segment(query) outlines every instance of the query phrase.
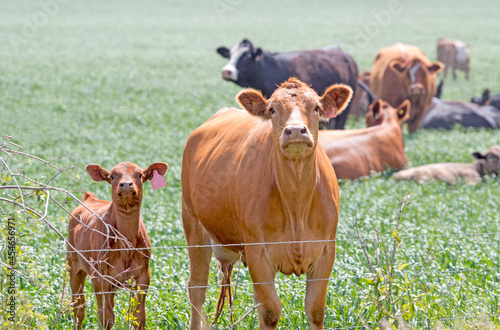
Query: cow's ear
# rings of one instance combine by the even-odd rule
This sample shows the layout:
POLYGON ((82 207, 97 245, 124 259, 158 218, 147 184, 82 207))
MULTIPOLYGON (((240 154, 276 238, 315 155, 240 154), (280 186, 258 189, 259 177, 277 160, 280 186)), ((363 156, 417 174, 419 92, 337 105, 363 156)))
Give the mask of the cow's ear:
POLYGON ((378 118, 380 114, 380 110, 381 110, 383 106, 383 102, 381 99, 377 99, 376 101, 372 103, 369 107, 369 111, 372 112, 372 113, 374 120, 378 120, 378 118))
POLYGON ((489 105, 490 103, 489 104, 490 93, 491 93, 489 89, 485 89, 483 92, 482 97, 482 105, 489 105))
POLYGON ((472 155, 477 159, 484 159, 486 158, 485 155, 484 155, 479 152, 474 152, 472 155))
POLYGON ((261 60, 263 52, 262 48, 258 47, 260 48, 257 48, 253 54, 253 57, 255 61, 257 61, 261 60))
POLYGON ((153 178, 154 172, 155 171, 157 171, 159 175, 163 176, 167 172, 168 166, 166 163, 160 162, 156 162, 158 163, 153 163, 150 165, 144 171, 143 169, 142 177, 142 181, 144 182, 153 178))
POLYGON ((230 50, 227 48, 222 46, 216 49, 217 53, 219 53, 222 57, 227 58, 231 57, 230 56, 230 50))
POLYGON ((410 115, 411 104, 409 100, 407 99, 406 98, 397 108, 397 113, 399 121, 402 123, 409 119, 410 115))
POLYGON ((437 74, 438 73, 442 70, 444 66, 442 62, 437 61, 431 64, 431 65, 427 67, 428 72, 433 74, 437 74))
POLYGON ((402 63, 402 62, 398 60, 394 60, 389 64, 389 68, 394 72, 399 75, 402 75, 406 73, 407 67, 407 66, 402 63))
POLYGON ((88 174, 91 178, 92 180, 97 182, 100 181, 106 181, 111 184, 111 175, 108 171, 97 164, 90 164, 86 166, 86 170, 88 174))
POLYGON ((327 88, 322 97, 321 96, 321 101, 324 110, 322 116, 326 119, 335 117, 341 113, 348 105, 353 95, 352 87, 342 84, 336 84, 327 88))
POLYGON ((268 113, 266 106, 267 100, 265 99, 260 91, 253 89, 247 89, 240 92, 236 97, 237 102, 247 111, 251 114, 260 117, 269 118, 268 113))

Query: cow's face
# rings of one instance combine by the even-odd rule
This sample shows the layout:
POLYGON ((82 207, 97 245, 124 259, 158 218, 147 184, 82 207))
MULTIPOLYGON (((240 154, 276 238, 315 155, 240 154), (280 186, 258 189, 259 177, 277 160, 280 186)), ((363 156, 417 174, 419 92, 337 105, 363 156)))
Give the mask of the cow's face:
POLYGON ((99 165, 95 164, 87 165, 86 170, 91 178, 95 181, 106 181, 112 185, 112 201, 123 210, 130 210, 136 207, 140 207, 142 200, 142 186, 145 181, 152 179, 155 171, 160 175, 164 175, 168 167, 166 163, 152 163, 147 169, 143 170, 135 164, 128 162, 124 162, 115 166, 111 171, 107 171, 99 165))
POLYGON ((217 52, 222 56, 229 59, 229 61, 222 69, 222 75, 223 79, 236 82, 252 75, 253 67, 255 62, 260 60, 262 53, 262 48, 254 48, 252 44, 249 40, 245 39, 234 46, 229 50, 227 47, 218 47, 217 52))
POLYGON ((495 173, 498 177, 498 175, 500 168, 500 146, 491 146, 485 154, 478 152, 473 153, 474 157, 478 159, 482 159, 484 160, 483 165, 483 169, 486 174, 490 174, 495 173))
POLYGON ((275 91, 269 100, 265 99, 260 92, 252 89, 244 90, 238 94, 237 99, 241 106, 252 114, 272 121, 274 146, 287 158, 293 160, 300 160, 311 154, 316 149, 318 134, 318 125, 320 117, 329 118, 334 117, 343 111, 352 97, 352 89, 345 85, 334 85, 329 87, 321 98, 314 90, 296 78, 291 78, 280 86, 275 91))
POLYGON ((407 90, 407 95, 410 97, 421 97, 419 96, 427 97, 427 95, 435 95, 435 75, 443 68, 443 64, 440 62, 436 62, 429 65, 417 58, 411 61, 403 62, 399 60, 394 60, 389 64, 390 69, 398 75, 407 90))
POLYGON ((409 117, 410 115, 410 101, 408 100, 403 101, 398 107, 394 108, 388 103, 380 99, 379 99, 370 105, 370 106, 365 118, 366 126, 370 127, 387 123, 392 122, 403 124, 409 117))

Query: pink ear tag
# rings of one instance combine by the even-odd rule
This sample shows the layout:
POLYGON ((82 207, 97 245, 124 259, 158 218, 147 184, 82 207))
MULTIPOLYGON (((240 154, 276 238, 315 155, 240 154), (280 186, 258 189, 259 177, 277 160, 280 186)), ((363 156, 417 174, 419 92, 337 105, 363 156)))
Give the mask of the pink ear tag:
POLYGON ((153 173, 153 178, 151 179, 151 183, 153 190, 159 189, 160 188, 166 186, 166 181, 164 176, 159 174, 155 169, 153 173))

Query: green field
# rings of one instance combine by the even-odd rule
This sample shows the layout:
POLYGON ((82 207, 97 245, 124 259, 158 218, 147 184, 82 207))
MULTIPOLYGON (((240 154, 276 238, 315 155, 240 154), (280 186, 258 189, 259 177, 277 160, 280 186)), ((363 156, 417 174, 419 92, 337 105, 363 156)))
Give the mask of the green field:
MULTIPOLYGON (((471 81, 465 81, 462 71, 454 82, 449 75, 444 87, 443 99, 467 101, 487 88, 500 93, 500 1, 418 1, 406 0, 333 2, 273 1, 210 0, 160 1, 25 1, 3 0, 0 4, 0 136, 9 136, 29 153, 61 167, 75 166, 67 172, 78 180, 77 184, 60 174, 50 184, 68 189, 80 198, 86 189, 105 199, 110 197, 108 184, 92 182, 85 172, 85 164, 98 163, 109 169, 121 161, 130 161, 144 167, 155 161, 168 162, 167 187, 154 191, 146 184, 142 214, 154 248, 151 263, 152 284, 147 300, 148 329, 182 329, 188 327, 190 308, 187 292, 188 260, 181 220, 181 161, 184 144, 190 133, 220 108, 237 105, 234 98, 240 87, 222 80, 220 70, 226 61, 214 51, 219 46, 231 46, 245 37, 269 51, 286 51, 338 44, 355 58, 361 71, 370 69, 377 50, 400 41, 421 47, 432 61, 436 59, 435 47, 438 37, 456 38, 469 43, 471 50, 471 81)), ((394 309, 412 307, 406 316, 413 328, 472 328, 500 327, 499 313, 500 277, 500 188, 498 180, 487 178, 475 186, 434 182, 423 186, 408 182, 392 182, 389 172, 369 178, 340 184, 341 200, 337 255, 327 297, 325 329, 363 327, 362 318, 374 329, 380 316, 367 291, 373 288, 366 259, 356 239, 355 222, 358 218, 361 237, 373 237, 376 229, 390 246, 401 192, 412 193, 412 202, 402 213, 399 233, 401 242, 396 258, 398 266, 406 265, 392 283, 396 286, 418 274, 394 309), (429 252, 435 257, 420 270, 421 258, 429 252)), ((18 218, 19 269, 27 278, 18 276, 18 307, 19 329, 70 329, 73 325, 67 306, 69 296, 65 270, 65 244, 51 229, 35 219, 23 222, 18 218)), ((450 131, 418 131, 405 137, 406 152, 411 166, 437 162, 473 162, 472 153, 500 143, 497 131, 457 129, 450 131)), ((304 308, 305 278, 277 276, 276 286, 283 305, 280 329, 308 329, 304 308)), ((233 319, 237 320, 254 306, 251 282, 247 269, 236 266, 235 277, 239 275, 233 319)), ((13 167, 22 166, 28 176, 45 182, 58 172, 43 163, 16 158, 7 162, 13 167)), ((205 309, 210 318, 214 315, 220 276, 214 259, 205 309)), ((117 294, 115 329, 127 329, 128 293, 117 294)), ((66 235, 68 215, 52 202, 48 209, 48 220, 66 235)), ((98 328, 96 300, 89 294, 85 328, 98 328)), ((239 329, 257 328, 258 320, 255 310, 238 325, 239 329)), ((78 204, 60 192, 52 195, 71 209, 78 204)), ((213 328, 226 329, 230 325, 227 312, 213 328)), ((0 242, 1 261, 5 263, 5 229, 0 242)), ((0 290, 5 298, 6 280, 2 266, 0 290)), ((368 252, 374 257, 376 242, 368 241, 368 252)), ((1 185, 8 184, 5 168, 0 173, 1 185)), ((364 124, 350 120, 347 127, 359 127, 364 124)), ((13 208, 0 203, 3 213, 13 208)), ((2 319, 0 327, 13 328, 2 319)))

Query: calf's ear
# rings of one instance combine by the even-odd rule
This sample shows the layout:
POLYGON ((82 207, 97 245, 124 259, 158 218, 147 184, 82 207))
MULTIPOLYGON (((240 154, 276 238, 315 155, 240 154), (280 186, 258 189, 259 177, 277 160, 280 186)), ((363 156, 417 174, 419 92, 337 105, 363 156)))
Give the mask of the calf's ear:
POLYGON ((230 56, 230 50, 228 48, 221 46, 222 47, 218 47, 216 51, 223 57, 225 58, 229 58, 230 56))
POLYGON ((257 116, 265 118, 270 118, 266 106, 267 100, 263 96, 261 92, 254 89, 247 89, 240 92, 236 97, 237 102, 247 111, 251 114, 257 116))
POLYGON ((369 111, 372 112, 373 117, 376 121, 377 120, 379 115, 380 115, 380 110, 381 110, 383 106, 383 102, 381 99, 377 99, 376 101, 372 103, 369 107, 369 111))
POLYGON ((108 171, 97 164, 90 164, 86 166, 86 170, 88 174, 91 178, 92 180, 97 182, 100 181, 106 181, 111 184, 111 175, 108 171))
POLYGON ((428 73, 436 74, 440 72, 444 67, 443 63, 438 61, 435 62, 426 68, 430 72, 428 73))
POLYGON ((477 159, 485 159, 485 155, 484 155, 479 152, 474 152, 472 155, 477 159))
POLYGON ((166 163, 160 162, 156 162, 158 163, 153 163, 150 165, 144 171, 143 169, 142 181, 144 182, 153 178, 154 172, 156 170, 158 174, 162 176, 167 172, 168 166, 166 163))
POLYGON ((348 105, 353 95, 352 88, 347 85, 341 84, 336 84, 327 88, 320 100, 323 106, 323 118, 327 119, 329 118, 333 118, 340 114, 348 105))
POLYGON ((411 104, 409 100, 407 99, 406 98, 397 108, 397 113, 399 121, 402 123, 409 119, 410 115, 411 104))

